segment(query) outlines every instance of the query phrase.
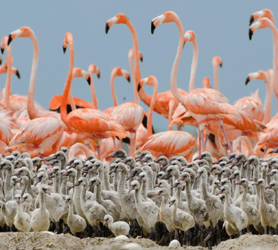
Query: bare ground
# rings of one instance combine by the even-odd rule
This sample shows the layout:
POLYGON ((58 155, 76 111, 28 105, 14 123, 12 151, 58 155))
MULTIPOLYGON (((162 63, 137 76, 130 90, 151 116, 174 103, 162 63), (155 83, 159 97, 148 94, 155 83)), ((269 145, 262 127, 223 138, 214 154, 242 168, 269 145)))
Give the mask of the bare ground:
MULTIPOLYGON (((123 241, 117 241, 113 238, 110 239, 106 238, 90 238, 80 239, 69 234, 64 235, 64 234, 57 235, 52 233, 46 232, 35 233, 31 232, 32 233, 0 233, 0 250, 5 249, 30 250, 28 249, 55 250, 65 249, 74 250, 82 249, 91 250, 116 250, 129 249, 124 247, 125 245, 131 243, 136 243, 140 245, 133 250, 141 249, 140 246, 144 249, 152 250, 161 249, 171 249, 168 247, 163 247, 159 246, 153 241, 146 239, 129 239, 127 242, 123 241)), ((246 234, 237 239, 225 241, 216 247, 212 248, 215 250, 238 250, 242 249, 257 250, 270 250, 278 249, 278 236, 262 235, 259 236, 255 235, 246 234)), ((174 248, 178 250, 186 249, 191 250, 201 250, 206 249, 201 247, 184 247, 174 248)))

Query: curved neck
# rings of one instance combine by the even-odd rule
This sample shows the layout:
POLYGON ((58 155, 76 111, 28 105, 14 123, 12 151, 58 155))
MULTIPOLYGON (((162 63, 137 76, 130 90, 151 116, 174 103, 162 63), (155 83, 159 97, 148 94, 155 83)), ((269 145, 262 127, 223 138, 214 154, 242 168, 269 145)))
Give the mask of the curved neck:
POLYGON ((272 99, 273 91, 271 83, 268 78, 266 75, 265 80, 267 86, 267 90, 266 94, 264 107, 265 111, 264 122, 266 125, 271 119, 271 109, 272 99))
POLYGON ((179 42, 177 52, 174 63, 172 68, 171 75, 170 83, 171 87, 171 90, 174 96, 178 101, 183 103, 183 95, 179 93, 177 86, 177 75, 178 67, 182 51, 184 42, 183 33, 184 35, 184 30, 182 24, 178 18, 175 22, 177 24, 179 31, 179 42))
POLYGON ((135 69, 135 81, 137 85, 141 79, 140 67, 139 60, 139 51, 138 38, 135 30, 132 24, 131 24, 129 20, 126 24, 130 30, 133 38, 133 47, 134 51, 135 69))
POLYGON ((28 95, 28 102, 27 106, 28 112, 30 119, 33 119, 38 117, 38 111, 36 110, 34 101, 35 89, 36 80, 37 70, 38 65, 39 51, 38 43, 34 33, 31 31, 30 39, 32 40, 33 46, 33 57, 31 73, 29 88, 28 95))
POLYGON ((101 204, 103 201, 101 194, 102 189, 101 184, 100 185, 96 185, 96 201, 101 204))
POLYGON ((139 206, 142 202, 141 195, 140 193, 140 189, 135 189, 135 201, 139 206))
POLYGON ((153 83, 153 87, 154 87, 152 99, 149 110, 147 126, 147 135, 149 138, 152 134, 152 121, 153 111, 156 99, 158 88, 157 80, 156 79, 153 83))
POLYGON ((152 96, 148 95, 144 90, 143 87, 139 90, 138 94, 139 96, 141 101, 148 106, 150 106, 151 100, 152 100, 152 96))
POLYGON ((193 90, 194 90, 195 86, 195 80, 197 68, 198 60, 198 47, 196 39, 194 39, 192 43, 193 43, 193 57, 191 66, 191 70, 189 86, 189 92, 193 90))
POLYGON ((12 68, 12 63, 11 49, 10 45, 5 47, 7 48, 7 56, 6 61, 7 59, 7 71, 6 86, 5 90, 4 105, 8 110, 9 108, 9 100, 11 93, 11 86, 12 68))
POLYGON ((73 96, 72 92, 72 88, 70 86, 70 89, 68 97, 70 105, 72 110, 76 110, 76 108, 73 96))
POLYGON ((89 72, 91 81, 90 86, 92 97, 92 101, 95 109, 98 109, 98 101, 97 99, 95 90, 94 85, 93 78, 93 74, 90 70, 89 72))
POLYGON ((73 70, 74 66, 74 50, 73 43, 71 43, 69 44, 70 50, 70 64, 67 79, 64 90, 61 105, 61 116, 62 120, 66 125, 67 113, 67 103, 68 95, 70 90, 72 79, 73 70))
POLYGON ((112 96, 115 108, 117 105, 118 107, 118 103, 116 94, 114 84, 114 80, 116 76, 116 73, 114 69, 111 74, 110 82, 111 92, 112 92, 112 96))
POLYGON ((218 67, 217 63, 213 63, 214 78, 214 80, 215 90, 219 91, 218 78, 218 67))
POLYGON ((234 148, 238 148, 237 147, 239 144, 242 139, 246 144, 248 149, 248 155, 250 155, 255 154, 254 150, 249 139, 245 136, 241 136, 237 138, 234 142, 234 148))
POLYGON ((133 83, 134 98, 134 102, 137 104, 139 104, 139 100, 137 90, 137 86, 138 82, 136 82, 135 75, 135 70, 133 66, 133 57, 131 56, 129 56, 129 61, 131 74, 133 83))

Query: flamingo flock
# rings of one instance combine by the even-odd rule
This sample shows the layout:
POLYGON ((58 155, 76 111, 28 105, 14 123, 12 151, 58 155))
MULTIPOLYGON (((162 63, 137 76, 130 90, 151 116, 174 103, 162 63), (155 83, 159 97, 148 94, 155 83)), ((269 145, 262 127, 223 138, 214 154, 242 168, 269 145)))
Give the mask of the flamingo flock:
POLYGON ((111 71, 110 85, 114 106, 100 111, 93 81, 94 74, 100 79, 100 71, 95 64, 90 64, 87 71, 75 66, 74 36, 66 32, 62 46, 64 54, 69 54, 69 68, 63 93, 53 96, 47 111, 35 101, 35 92, 39 53, 39 45, 34 32, 30 27, 22 27, 2 39, 1 52, 7 51, 6 61, 0 68, 0 73, 7 73, 6 83, 0 102, 0 229, 23 232, 40 231, 70 232, 78 237, 107 236, 149 237, 164 246, 174 238, 182 244, 213 247, 226 239, 239 236, 246 232, 256 234, 278 234, 278 157, 278 116, 271 117, 271 102, 273 91, 278 99, 278 34, 273 13, 266 8, 251 15, 248 34, 250 40, 255 39, 259 29, 270 28, 273 35, 273 68, 266 71, 260 70, 247 74, 246 85, 254 79, 265 80, 267 90, 264 106, 257 92, 236 101, 233 106, 219 90, 218 69, 223 63, 219 56, 213 57, 214 89, 208 77, 203 79, 203 88, 194 88, 199 56, 196 33, 191 30, 184 32, 183 25, 175 12, 169 10, 151 20, 151 34, 164 23, 175 23, 179 33, 177 51, 170 77, 170 90, 158 93, 159 83, 153 74, 141 79, 140 60, 143 61, 143 55, 139 50, 138 36, 134 27, 126 15, 121 13, 109 19, 104 27, 107 34, 113 25, 124 24, 129 28, 133 41, 133 47, 127 51, 131 73, 120 67, 116 67, 111 71), (21 42, 19 38, 29 38, 33 45, 33 57, 28 96, 21 96, 11 93, 11 75, 15 74, 20 78, 19 71, 13 67, 11 43, 21 42), (188 92, 177 88, 178 68, 183 49, 191 41, 193 45, 193 54, 188 92), (117 76, 133 83, 134 102, 118 103, 114 81, 117 76), (73 78, 84 77, 91 90, 92 102, 74 97, 71 86, 73 78), (152 121, 154 111, 168 119, 168 131, 155 133, 152 121), (198 139, 181 129, 186 125, 197 127, 198 139), (146 85, 153 86, 153 94, 149 95, 143 90, 146 85), (139 99, 150 108, 147 113, 140 105, 139 99), (123 150, 123 142, 129 145, 128 153, 123 150))

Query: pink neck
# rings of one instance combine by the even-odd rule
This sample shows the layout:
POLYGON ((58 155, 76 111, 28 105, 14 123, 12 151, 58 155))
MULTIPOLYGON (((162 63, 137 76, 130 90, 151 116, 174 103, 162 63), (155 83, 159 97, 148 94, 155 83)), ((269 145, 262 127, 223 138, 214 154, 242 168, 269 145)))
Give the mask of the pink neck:
POLYGON ((219 91, 218 78, 218 66, 215 62, 213 65, 214 76, 214 80, 215 90, 219 91))
POLYGON ((116 69, 114 68, 111 73, 110 84, 112 95, 113 100, 115 108, 117 106, 118 106, 117 96, 116 96, 114 84, 114 80, 116 76, 116 69))
POLYGON ((68 96, 71 86, 72 79, 73 77, 74 59, 74 50, 73 43, 71 43, 69 44, 70 52, 70 64, 67 78, 65 86, 61 103, 61 116, 62 120, 66 125, 67 123, 66 121, 67 117, 67 102, 68 96))
POLYGON ((267 124, 271 119, 271 107, 273 91, 272 88, 271 83, 268 78, 267 75, 264 80, 265 80, 267 86, 267 90, 265 99, 264 110, 265 108, 264 124, 267 124))
POLYGON ((152 99, 149 110, 147 126, 147 134, 149 138, 152 134, 152 121, 153 111, 156 100, 157 93, 158 89, 158 84, 156 78, 153 82, 153 87, 154 87, 152 99))
POLYGON ((33 59, 31 73, 29 88, 28 95, 28 102, 27 106, 28 112, 30 119, 33 119, 38 117, 38 112, 35 107, 34 99, 35 91, 36 78, 38 65, 39 51, 38 43, 34 33, 32 32, 34 31, 30 31, 31 33, 32 34, 28 37, 32 40, 33 46, 33 59))
POLYGON ((179 62, 183 48, 184 40, 183 36, 184 32, 184 30, 182 24, 178 18, 175 22, 177 24, 179 31, 179 42, 177 52, 174 63, 172 68, 170 81, 171 89, 172 92, 174 96, 179 102, 184 103, 183 100, 183 95, 180 94, 177 87, 177 73, 179 62))
MULTIPOLYGON (((135 70, 133 66, 133 57, 129 56, 129 61, 131 73, 133 84, 134 100, 135 103, 138 104, 139 104, 139 100, 137 90, 137 84, 139 83, 136 83, 135 74, 135 70)), ((134 54, 133 52, 132 54, 134 54)))
POLYGON ((93 72, 89 70, 90 78, 91 78, 91 82, 90 86, 92 97, 92 101, 95 109, 98 109, 98 102, 95 91, 93 79, 93 72))
POLYGON ((4 105, 8 110, 9 108, 9 100, 11 93, 11 84, 12 70, 12 66, 13 60, 11 54, 11 49, 10 45, 5 47, 7 48, 7 57, 7 59, 6 57, 7 63, 7 73, 6 84, 4 100, 4 105))
POLYGON ((191 72, 189 86, 189 92, 193 90, 194 90, 195 86, 195 80, 197 68, 198 60, 198 47, 196 39, 194 39, 192 43, 193 43, 193 57, 191 67, 191 72))

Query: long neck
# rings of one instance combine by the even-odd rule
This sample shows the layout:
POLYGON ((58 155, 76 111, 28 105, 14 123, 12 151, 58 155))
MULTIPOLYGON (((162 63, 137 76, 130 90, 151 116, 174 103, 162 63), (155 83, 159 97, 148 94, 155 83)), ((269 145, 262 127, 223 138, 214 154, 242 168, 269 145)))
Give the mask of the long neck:
MULTIPOLYGON (((150 106, 152 100, 152 96, 147 94, 142 87, 138 93, 139 96, 141 101, 148 106, 150 106)), ((139 83, 138 81, 137 85, 139 83)), ((137 88, 136 89, 137 91, 137 88)))
POLYGON ((12 194, 11 179, 11 172, 12 172, 11 170, 7 170, 6 172, 5 187, 5 197, 6 201, 11 200, 12 198, 12 194))
POLYGON ((247 192, 247 188, 248 187, 244 186, 244 191, 243 189, 241 204, 241 208, 244 209, 246 205, 246 200, 247 192))
POLYGON ((119 176, 117 172, 114 173, 113 185, 113 189, 114 191, 118 191, 118 176, 119 176))
POLYGON ((6 86, 5 91, 4 104, 7 109, 9 109, 9 100, 11 93, 11 86, 12 68, 12 64, 13 62, 11 54, 11 49, 10 45, 8 46, 7 47, 7 59, 6 57, 7 63, 7 71, 6 86))
POLYGON ((204 176, 206 177, 202 177, 201 180, 201 190, 203 198, 201 199, 206 199, 207 195, 208 197, 207 187, 207 183, 206 178, 208 177, 204 176))
MULTIPOLYGON (((272 84, 271 84, 274 90, 277 100, 277 106, 278 104, 278 64, 277 60, 278 44, 278 32, 276 28, 272 23, 269 27, 270 27, 273 33, 273 76, 271 80, 272 84)), ((277 110, 278 112, 278 109, 277 110)))
POLYGON ((178 188, 177 187, 175 195, 177 199, 176 202, 176 206, 179 208, 181 208, 181 190, 182 189, 178 188))
POLYGON ((102 189, 101 184, 97 185, 96 186, 96 200, 98 203, 102 203, 103 199, 102 200, 101 193, 102 189))
POLYGON ((72 110, 76 110, 76 108, 73 96, 72 92, 72 88, 70 86, 70 89, 68 97, 70 104, 72 110))
POLYGON ((60 176, 59 178, 60 173, 56 175, 55 178, 55 193, 60 193, 60 176))
POLYGON ((64 195, 68 195, 67 190, 67 182, 68 178, 64 178, 62 179, 61 188, 61 194, 64 195))
POLYGON ((108 171, 104 171, 104 184, 105 190, 111 190, 109 179, 109 175, 108 171))
POLYGON ((135 189, 135 201, 139 206, 142 202, 142 197, 141 199, 140 189, 135 189))
POLYGON ((174 96, 178 101, 183 103, 183 95, 180 94, 177 87, 177 75, 178 67, 182 51, 184 42, 183 33, 184 35, 184 30, 182 24, 178 18, 175 22, 177 24, 179 31, 179 42, 177 52, 174 63, 172 68, 171 75, 170 83, 171 87, 171 90, 174 96))
POLYGON ((214 78, 215 91, 216 90, 218 90, 219 92, 218 77, 218 64, 217 63, 213 63, 214 78))
POLYGON ((148 192, 147 187, 147 181, 143 181, 141 184, 141 193, 144 199, 146 200, 147 198, 147 190, 148 192))
POLYGON ((86 194, 87 186, 85 185, 83 186, 82 187, 82 191, 80 201, 81 205, 80 203, 81 207, 85 207, 84 206, 86 199, 86 194))
MULTIPOLYGON (((134 102, 139 105, 139 100, 137 90, 137 85, 138 83, 136 82, 135 75, 135 70, 133 66, 133 56, 129 56, 129 61, 131 73, 133 84, 134 98, 134 102)), ((133 55, 135 54, 133 53, 132 53, 133 55)))
POLYGON ((188 204, 192 202, 192 199, 190 187, 190 182, 186 182, 186 192, 187 200, 188 204))
POLYGON ((194 39, 192 43, 193 43, 193 57, 191 66, 191 70, 189 86, 189 92, 193 90, 194 90, 195 86, 195 78, 197 69, 198 59, 198 47, 196 39, 194 39))
MULTIPOLYGON (((254 151, 254 150, 250 141, 246 136, 241 136, 237 138, 234 142, 234 149, 235 147, 236 149, 239 144, 242 139, 246 144, 248 149, 248 153, 249 155, 256 154, 254 151)), ((243 176, 242 178, 244 178, 243 176)))
POLYGON ((40 192, 39 196, 40 194, 40 210, 42 215, 46 213, 45 200, 45 193, 44 192, 40 192))
POLYGON ((267 90, 266 94, 264 107, 265 109, 264 123, 267 124, 271 119, 271 109, 272 99, 273 91, 271 83, 268 78, 269 77, 265 77, 265 81, 267 86, 267 90))
POLYGON ((92 101, 95 108, 96 109, 98 109, 98 101, 96 95, 94 84, 93 79, 93 74, 90 70, 89 72, 91 81, 90 86, 92 97, 92 101))
POLYGON ((74 64, 74 50, 73 43, 71 43, 69 44, 70 50, 70 64, 67 79, 63 94, 61 105, 61 117, 63 122, 67 124, 66 122, 67 116, 67 103, 68 95, 70 90, 72 79, 74 64))
POLYGON ((127 193, 126 192, 125 185, 125 181, 127 173, 124 171, 120 173, 122 174, 121 175, 118 187, 118 191, 119 195, 127 193))
POLYGON ((157 81, 156 80, 153 84, 154 90, 153 89, 153 94, 151 104, 149 110, 147 126, 147 131, 148 133, 147 134, 149 138, 152 134, 152 121, 153 111, 156 99, 158 87, 157 81))
POLYGON ((28 102, 27 106, 28 112, 30 119, 33 119, 38 117, 38 113, 35 107, 34 97, 35 93, 35 89, 37 70, 38 66, 39 50, 38 43, 34 33, 32 32, 30 39, 32 40, 33 46, 33 57, 31 73, 29 88, 28 95, 28 102))
POLYGON ((114 84, 114 80, 116 76, 115 71, 114 69, 111 74, 110 83, 111 90, 112 94, 113 102, 115 107, 118 106, 118 103, 116 94, 114 84))
POLYGON ((68 217, 73 216, 73 203, 70 203, 69 206, 69 210, 68 217))
POLYGON ((133 38, 133 47, 134 51, 135 69, 135 79, 137 85, 141 79, 140 67, 139 60, 139 51, 138 38, 135 30, 132 24, 131 24, 129 20, 126 24, 130 30, 133 38))

